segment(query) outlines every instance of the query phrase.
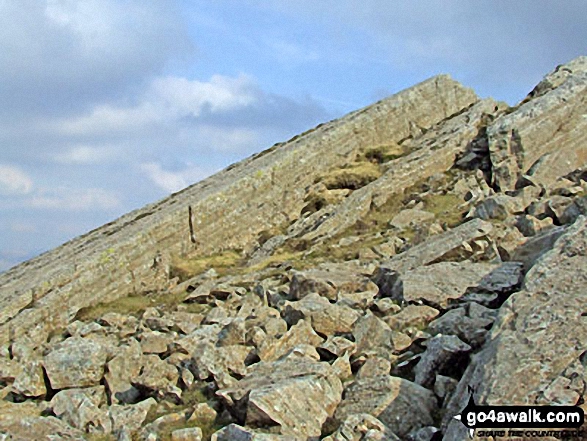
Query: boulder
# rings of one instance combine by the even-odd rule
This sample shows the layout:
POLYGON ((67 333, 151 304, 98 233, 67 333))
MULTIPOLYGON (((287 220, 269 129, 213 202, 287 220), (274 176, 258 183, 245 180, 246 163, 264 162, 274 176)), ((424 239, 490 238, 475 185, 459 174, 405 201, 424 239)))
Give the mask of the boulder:
POLYGON ((289 295, 294 300, 299 300, 311 293, 316 293, 330 300, 336 300, 339 293, 344 292, 348 293, 369 291, 370 290, 376 289, 369 279, 359 274, 352 274, 345 270, 333 270, 311 269, 303 272, 294 272, 291 281, 289 295))
POLYGON ((131 384, 132 380, 138 377, 142 366, 142 353, 140 344, 134 339, 130 339, 127 345, 119 347, 119 353, 111 360, 107 363, 107 371, 104 376, 110 395, 113 404, 124 403, 133 403, 139 398, 140 392, 131 384))
POLYGON ((369 377, 358 380, 345 389, 344 398, 335 413, 335 418, 340 421, 346 420, 350 415, 367 413, 377 418, 394 433, 401 438, 405 437, 412 430, 434 424, 433 415, 437 410, 436 398, 432 392, 414 383, 398 377, 384 375, 376 377, 369 377))
POLYGON ((354 323, 353 334, 355 341, 355 348, 354 355, 359 356, 363 355, 368 356, 372 356, 377 355, 389 359, 393 350, 393 345, 391 329, 385 322, 374 315, 370 311, 354 323))
POLYGON ((463 408, 468 400, 468 389, 472 387, 476 404, 500 404, 517 405, 543 403, 576 404, 585 385, 582 374, 577 375, 572 366, 581 363, 586 348, 587 332, 582 311, 587 310, 587 276, 584 270, 587 266, 587 219, 581 216, 554 244, 553 248, 542 255, 526 275, 523 290, 512 295, 500 309, 488 341, 481 352, 475 355, 460 381, 458 387, 449 403, 443 425, 447 427, 452 417, 463 408))
POLYGON ((232 387, 219 390, 217 393, 240 419, 250 425, 279 425, 281 434, 303 438, 320 436, 322 425, 334 412, 342 397, 342 384, 335 371, 330 365, 303 357, 291 357, 282 360, 268 363, 262 362, 252 366, 250 373, 232 387))
POLYGON ((437 374, 445 375, 450 374, 460 374, 459 370, 464 370, 468 360, 468 353, 473 349, 454 335, 439 335, 426 341, 426 348, 414 370, 416 383, 428 388, 432 388, 437 374))
POLYGON ((304 320, 300 320, 297 324, 291 327, 279 340, 273 341, 268 341, 258 349, 258 354, 262 361, 274 361, 286 354, 295 347, 302 344, 308 344, 316 347, 325 340, 313 331, 310 321, 304 320))
POLYGON ((86 433, 110 433, 112 429, 112 424, 105 407, 106 399, 105 390, 103 386, 90 387, 92 388, 62 390, 55 395, 52 399, 50 405, 54 414, 72 427, 79 429, 86 433))
POLYGON ((344 420, 335 433, 323 439, 323 441, 373 441, 377 440, 384 441, 399 441, 399 438, 387 427, 379 420, 373 416, 367 413, 355 414, 350 415, 344 420))
POLYGON ((79 337, 72 337, 65 340, 45 356, 43 363, 45 369, 52 388, 56 390, 67 388, 94 386, 99 384, 103 377, 107 356, 107 352, 105 348, 99 344, 91 340, 79 337))
POLYGON ((112 428, 114 434, 122 431, 125 429, 131 432, 134 432, 141 428, 150 411, 157 403, 154 398, 149 398, 134 405, 122 405, 114 404, 109 407, 108 414, 112 422, 112 428))

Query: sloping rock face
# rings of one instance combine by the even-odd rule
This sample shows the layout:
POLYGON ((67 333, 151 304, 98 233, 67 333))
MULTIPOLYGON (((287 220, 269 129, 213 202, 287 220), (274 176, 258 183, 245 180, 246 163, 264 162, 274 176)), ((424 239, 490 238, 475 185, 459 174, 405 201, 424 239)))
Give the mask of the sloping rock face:
POLYGON ((435 77, 390 98, 277 145, 167 199, 126 216, 0 276, 0 439, 201 440, 465 440, 470 435, 454 417, 468 403, 470 389, 477 404, 583 404, 587 400, 586 347, 587 240, 585 122, 587 87, 587 58, 581 57, 549 73, 523 102, 512 108, 490 99, 481 100, 447 76, 435 77))

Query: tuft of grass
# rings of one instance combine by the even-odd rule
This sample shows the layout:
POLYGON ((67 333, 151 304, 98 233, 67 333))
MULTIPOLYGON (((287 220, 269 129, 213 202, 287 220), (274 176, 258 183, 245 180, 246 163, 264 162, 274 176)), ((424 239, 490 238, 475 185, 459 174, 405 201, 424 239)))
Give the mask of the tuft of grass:
POLYGON ((393 142, 389 143, 373 146, 368 147, 363 151, 362 156, 365 160, 379 164, 381 164, 406 155, 408 153, 406 149, 398 144, 393 142))
POLYGON ((228 270, 238 265, 243 259, 240 253, 234 250, 229 250, 224 252, 203 257, 180 259, 175 259, 171 266, 170 277, 179 277, 180 281, 184 281, 188 279, 204 272, 212 268, 221 276, 227 274, 228 270))
MULTIPOLYGON (((135 294, 120 298, 111 302, 100 303, 96 305, 83 308, 78 311, 75 318, 82 321, 91 321, 96 320, 105 314, 114 311, 123 315, 132 315, 139 318, 148 307, 158 306, 170 308, 181 303, 185 297, 184 293, 171 294, 166 292, 157 292, 153 293, 135 294)), ((202 305, 187 305, 191 312, 198 313, 203 311, 202 305)))
POLYGON ((458 209, 458 207, 463 201, 455 194, 448 193, 446 194, 434 194, 428 195, 423 199, 424 205, 424 209, 434 214, 437 220, 452 228, 460 224, 465 214, 464 209, 458 209))
POLYGON ((357 163, 354 163, 345 168, 336 169, 317 179, 317 182, 322 182, 329 189, 348 189, 355 190, 364 186, 374 181, 380 177, 382 173, 379 165, 371 162, 361 162, 357 163))

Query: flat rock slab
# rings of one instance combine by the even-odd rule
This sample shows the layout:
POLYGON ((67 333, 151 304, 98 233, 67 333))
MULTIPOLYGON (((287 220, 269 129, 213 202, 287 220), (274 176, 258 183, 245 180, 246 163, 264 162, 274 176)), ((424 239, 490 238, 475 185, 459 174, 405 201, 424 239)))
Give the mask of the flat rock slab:
POLYGON ((522 405, 527 404, 575 404, 585 386, 585 373, 579 359, 587 349, 587 322, 584 316, 587 306, 587 219, 581 216, 555 243, 553 249, 542 255, 527 274, 522 291, 512 295, 501 308, 484 349, 474 357, 461 380, 453 398, 449 403, 444 424, 448 425, 452 416, 459 412, 468 400, 467 387, 474 388, 476 404, 522 405))
POLYGON ((384 266, 402 274, 420 267, 426 265, 442 260, 446 255, 459 249, 465 243, 488 235, 493 231, 493 227, 491 223, 478 219, 474 219, 456 227, 453 229, 433 237, 421 244, 417 245, 405 252, 394 257, 387 262, 384 266))

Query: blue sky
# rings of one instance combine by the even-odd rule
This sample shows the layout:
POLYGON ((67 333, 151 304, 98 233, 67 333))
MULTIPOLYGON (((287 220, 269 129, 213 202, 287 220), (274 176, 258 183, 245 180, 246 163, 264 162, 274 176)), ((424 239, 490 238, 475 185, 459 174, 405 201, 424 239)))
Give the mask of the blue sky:
POLYGON ((0 271, 135 209, 195 182, 236 161, 316 125, 383 98, 438 73, 448 73, 483 96, 492 96, 512 104, 523 98, 547 71, 587 51, 587 2, 582 0, 550 1, 455 0, 401 1, 377 0, 300 0, 292 1, 244 0, 186 1, 98 0, 0 0, 0 271))

